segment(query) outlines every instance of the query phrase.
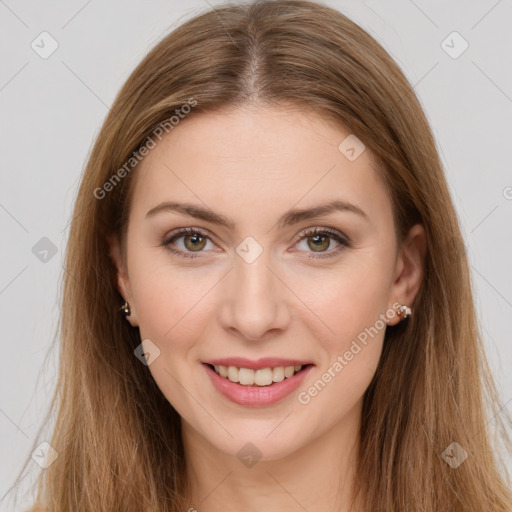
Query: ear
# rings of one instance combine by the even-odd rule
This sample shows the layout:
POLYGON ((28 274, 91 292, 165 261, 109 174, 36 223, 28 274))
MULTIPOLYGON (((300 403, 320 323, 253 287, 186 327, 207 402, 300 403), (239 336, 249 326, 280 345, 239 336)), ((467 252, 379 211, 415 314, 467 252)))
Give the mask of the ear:
POLYGON ((110 235, 108 238, 109 251, 110 257, 116 268, 116 286, 123 299, 129 303, 130 309, 130 314, 126 318, 130 324, 134 327, 138 326, 137 315, 131 287, 127 269, 122 257, 121 248, 118 238, 114 235, 110 235))
MULTIPOLYGON (((405 305, 412 308, 412 304, 421 284, 424 274, 424 263, 426 251, 426 234, 423 225, 419 224, 415 224, 410 230, 400 249, 397 259, 395 270, 394 281, 391 289, 388 308, 397 311, 396 304, 405 305)), ((388 321, 388 325, 394 325, 400 322, 400 317, 394 314, 393 318, 388 321)))

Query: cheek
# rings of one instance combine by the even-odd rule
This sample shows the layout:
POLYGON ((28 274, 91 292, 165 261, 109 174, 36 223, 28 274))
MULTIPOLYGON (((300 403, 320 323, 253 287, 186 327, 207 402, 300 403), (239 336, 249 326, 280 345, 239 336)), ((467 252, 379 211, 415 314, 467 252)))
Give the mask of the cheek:
MULTIPOLYGON (((345 259, 338 267, 327 270, 306 269, 301 272, 299 280, 296 275, 294 290, 297 294, 311 310, 316 321, 320 320, 325 326, 326 336, 322 337, 324 346, 330 353, 341 350, 367 328, 371 328, 387 310, 391 280, 391 259, 378 257, 376 252, 354 253, 345 259)), ((377 326, 382 331, 382 321, 378 321, 377 326)))
POLYGON ((171 258, 164 254, 156 256, 154 252, 134 249, 130 263, 130 277, 134 301, 137 306, 137 316, 142 337, 158 340, 164 344, 191 339, 193 332, 200 331, 202 318, 206 320, 206 315, 203 311, 207 301, 208 295, 222 277, 222 271, 197 267, 176 266, 171 263, 171 258))
POLYGON ((326 426, 335 422, 348 414, 360 401, 375 374, 381 355, 386 328, 386 315, 389 286, 386 277, 377 268, 355 266, 338 273, 337 278, 330 278, 320 282, 323 291, 310 298, 313 311, 329 329, 321 329, 325 334, 315 338, 322 352, 321 365, 315 371, 315 376, 309 384, 299 390, 298 401, 308 414, 322 416, 326 426))
MULTIPOLYGON (((199 381, 202 376, 199 372, 204 370, 198 364, 200 345, 197 343, 211 318, 211 307, 208 307, 209 293, 219 279, 214 272, 204 273, 196 268, 176 268, 165 262, 157 262, 158 258, 135 257, 133 261, 133 293, 136 304, 141 340, 149 339, 155 343, 159 350, 159 356, 149 365, 149 370, 162 393, 181 416, 188 417, 198 406, 192 397, 199 396, 198 390, 187 392, 183 386, 190 381, 199 381)), ((202 420, 199 410, 198 417, 193 423, 202 420)))
POLYGON ((324 321, 334 333, 320 338, 324 355, 320 371, 323 380, 334 383, 333 388, 341 391, 343 396, 350 398, 360 397, 368 385, 379 363, 386 326, 386 319, 383 314, 384 310, 379 309, 372 300, 376 297, 360 294, 356 300, 352 294, 342 296, 349 301, 334 308, 330 303, 325 304, 323 317, 324 321))
POLYGON ((313 382, 300 390, 299 401, 312 414, 314 410, 328 421, 336 421, 354 407, 362 397, 374 375, 380 359, 386 328, 386 316, 391 277, 392 260, 384 254, 380 255, 369 249, 345 259, 341 265, 331 272, 323 274, 316 272, 314 280, 311 273, 303 273, 301 283, 309 283, 309 288, 303 288, 298 293, 309 294, 305 302, 310 305, 316 319, 316 329, 310 324, 310 331, 319 334, 318 319, 329 329, 320 329, 324 334, 315 337, 322 350, 321 367, 317 369, 313 382))
MULTIPOLYGON (((361 407, 363 397, 374 376, 382 349, 384 330, 379 332, 374 338, 364 344, 356 340, 354 343, 350 342, 340 350, 333 352, 332 356, 327 365, 320 369, 310 383, 299 391, 297 398, 299 406, 308 418, 318 417, 322 418, 323 429, 327 429, 330 425, 336 424, 361 407)), ((310 426, 313 430, 317 430, 313 422, 310 426)))

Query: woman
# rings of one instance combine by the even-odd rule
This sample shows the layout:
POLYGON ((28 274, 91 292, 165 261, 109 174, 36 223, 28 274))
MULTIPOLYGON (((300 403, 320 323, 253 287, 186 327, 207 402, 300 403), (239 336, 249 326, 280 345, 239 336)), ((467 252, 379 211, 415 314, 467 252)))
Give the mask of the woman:
POLYGON ((307 510, 352 511, 511 511, 512 497, 487 425, 499 408, 478 330, 463 239, 430 128, 412 89, 392 59, 374 39, 343 15, 325 6, 304 1, 279 0, 218 8, 184 23, 156 46, 132 73, 115 101, 93 149, 79 191, 69 237, 62 314, 60 377, 53 403, 58 414, 47 465, 40 478, 37 502, 49 511, 307 510))

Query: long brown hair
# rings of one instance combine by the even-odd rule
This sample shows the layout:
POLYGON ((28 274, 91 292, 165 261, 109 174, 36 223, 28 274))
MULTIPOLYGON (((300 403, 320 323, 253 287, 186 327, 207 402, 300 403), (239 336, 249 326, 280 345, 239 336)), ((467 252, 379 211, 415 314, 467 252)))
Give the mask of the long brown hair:
POLYGON ((133 352, 141 342, 138 329, 131 327, 117 311, 121 303, 106 239, 112 234, 124 240, 136 162, 126 166, 160 124, 168 121, 184 105, 194 103, 190 116, 252 102, 261 105, 291 105, 333 120, 357 136, 378 158, 394 209, 395 226, 399 243, 412 225, 420 221, 426 229, 428 249, 425 262, 425 278, 413 305, 414 315, 407 321, 387 330, 379 367, 365 395, 354 494, 361 497, 366 511, 480 512, 512 510, 509 476, 496 448, 497 439, 509 440, 495 385, 487 364, 477 322, 465 247, 432 133, 414 91, 395 62, 371 36, 344 15, 318 3, 296 0, 278 0, 219 6, 184 23, 152 49, 127 80, 115 100, 90 155, 77 198, 67 246, 61 316, 59 379, 50 410, 56 411, 56 425, 49 444, 60 454, 53 464, 39 475, 37 501, 53 512, 162 511, 187 510, 184 454, 179 417, 133 352), (469 458, 455 469, 449 462, 465 452, 469 458))

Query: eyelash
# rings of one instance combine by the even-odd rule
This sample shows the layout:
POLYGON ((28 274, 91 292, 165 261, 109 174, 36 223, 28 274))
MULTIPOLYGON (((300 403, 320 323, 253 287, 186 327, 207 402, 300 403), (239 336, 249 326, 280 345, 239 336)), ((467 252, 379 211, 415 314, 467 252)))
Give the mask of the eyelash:
MULTIPOLYGON (((307 259, 318 259, 335 257, 346 248, 350 248, 351 245, 347 238, 343 237, 337 232, 328 228, 313 228, 302 233, 298 236, 295 243, 298 243, 307 237, 318 236, 326 236, 326 235, 341 244, 338 248, 328 252, 327 255, 322 255, 308 256, 307 259)), ((198 228, 184 228, 173 233, 163 241, 161 245, 166 247, 171 252, 185 258, 193 259, 199 257, 199 253, 204 251, 198 251, 198 254, 194 254, 190 252, 185 252, 171 248, 171 243, 180 238, 187 235, 199 235, 202 237, 210 239, 208 233, 198 228)), ((327 254, 325 253, 317 253, 320 254, 327 254)))

